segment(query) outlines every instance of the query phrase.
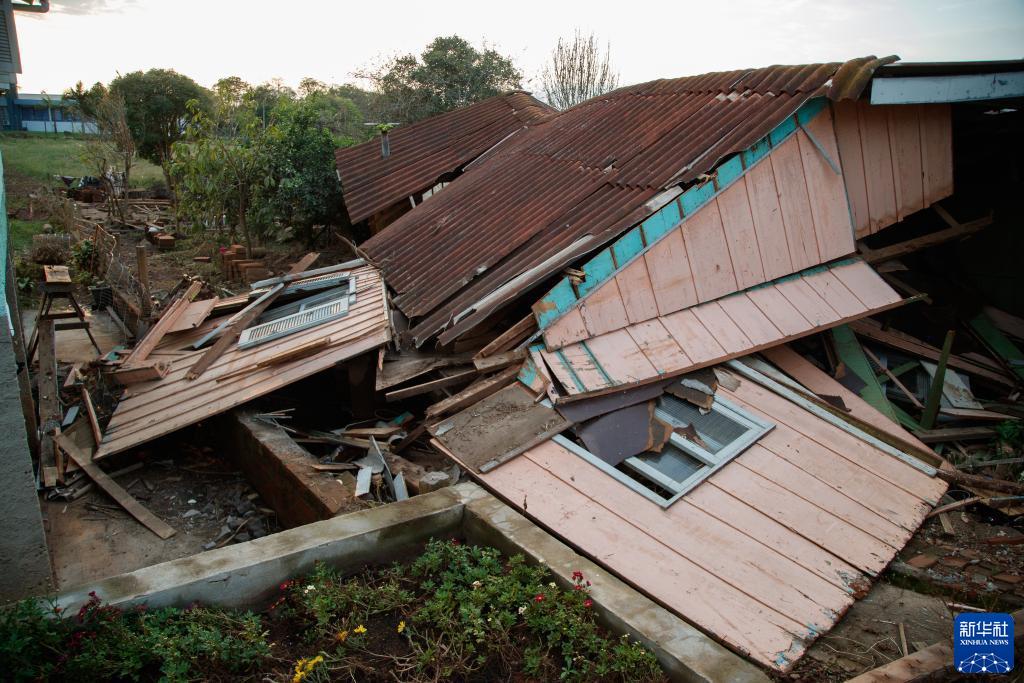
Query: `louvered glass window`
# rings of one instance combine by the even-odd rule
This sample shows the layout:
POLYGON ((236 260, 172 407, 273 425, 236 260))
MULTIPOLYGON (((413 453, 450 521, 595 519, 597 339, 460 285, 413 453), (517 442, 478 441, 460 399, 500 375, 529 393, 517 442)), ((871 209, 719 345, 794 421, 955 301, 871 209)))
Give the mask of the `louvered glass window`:
POLYGON ((690 403, 666 394, 659 399, 655 414, 657 418, 673 426, 675 430, 660 452, 646 452, 626 459, 614 468, 568 439, 559 436, 554 439, 559 443, 636 491, 664 507, 668 507, 767 433, 774 426, 720 397, 716 397, 710 410, 705 412, 690 403))
POLYGON ((347 315, 350 303, 354 302, 354 279, 350 278, 346 281, 339 282, 340 286, 328 290, 273 309, 265 313, 256 324, 242 331, 238 341, 238 348, 249 348, 311 328, 347 315))

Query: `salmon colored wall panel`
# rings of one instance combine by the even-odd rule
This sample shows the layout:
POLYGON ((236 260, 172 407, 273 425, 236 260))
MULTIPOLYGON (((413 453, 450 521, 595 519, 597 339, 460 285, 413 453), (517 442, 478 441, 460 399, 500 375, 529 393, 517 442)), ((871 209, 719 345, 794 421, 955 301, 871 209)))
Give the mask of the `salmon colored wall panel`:
POLYGON ((659 313, 663 315, 697 304, 697 295, 686 249, 680 229, 676 227, 651 247, 644 256, 646 263, 659 313))
POLYGON ((856 237, 861 238, 870 234, 870 213, 867 196, 867 191, 862 148, 859 129, 858 106, 856 102, 849 100, 833 103, 835 115, 834 127, 843 173, 843 177, 853 222, 856 237))
POLYGON ((625 326, 629 323, 616 280, 612 279, 596 289, 579 305, 585 325, 590 336, 602 334, 625 326))
POLYGON ((824 271, 804 278, 804 282, 808 285, 842 317, 848 317, 860 314, 865 310, 864 304, 850 292, 835 275, 828 271, 824 271))
POLYGON ((922 105, 919 116, 925 191, 925 203, 929 205, 952 194, 954 190, 951 110, 949 104, 922 105))
POLYGON ((775 285, 775 289, 779 291, 793 306, 806 319, 814 326, 824 326, 839 320, 841 316, 801 278, 786 280, 775 285))
POLYGON ((716 202, 712 201, 708 203, 686 221, 681 227, 699 301, 708 301, 737 291, 738 287, 731 260, 724 229, 716 202))
POLYGON ((575 306, 544 331, 544 339, 548 349, 556 349, 589 336, 581 313, 578 306, 575 306))
POLYGON ((821 261, 829 261, 855 252, 853 227, 851 222, 850 211, 842 176, 834 170, 822 154, 827 154, 834 164, 839 164, 839 156, 829 110, 827 109, 806 124, 806 130, 815 137, 813 142, 803 130, 797 134, 801 156, 809 194, 810 207, 815 229, 821 261), (816 146, 821 145, 822 151, 816 146))
POLYGON ((541 351, 544 360, 554 373, 557 379, 570 391, 580 391, 579 386, 590 387, 606 387, 611 385, 602 370, 583 346, 578 344, 572 344, 556 352, 541 351))
POLYGON ((794 272, 793 262, 791 257, 771 163, 765 160, 751 168, 745 177, 751 209, 766 279, 773 279, 794 272))
POLYGON ((718 302, 723 311, 741 328, 753 344, 760 345, 773 342, 784 336, 778 329, 764 314, 745 294, 735 296, 725 297, 718 302))
POLYGON ((867 190, 868 204, 870 212, 870 232, 873 233, 897 221, 897 206, 893 174, 893 167, 888 130, 888 116, 885 108, 862 105, 858 111, 867 190))
POLYGON ((813 326, 792 305, 775 287, 766 287, 749 291, 745 294, 779 330, 786 336, 799 335, 804 333, 813 326))
POLYGON ((751 348, 755 345, 737 324, 731 319, 717 302, 709 302, 708 304, 697 306, 691 309, 701 323, 710 333, 727 353, 739 353, 751 348))
POLYGON ((695 363, 701 363, 727 354, 715 338, 702 324, 696 317, 691 310, 683 310, 661 318, 662 323, 691 360, 695 363))
POLYGON ((919 114, 920 107, 915 105, 888 107, 889 118, 890 146, 893 154, 894 176, 898 201, 898 216, 900 220, 915 212, 925 208, 924 196, 919 114))
POLYGON ((658 373, 639 347, 625 330, 618 330, 589 340, 585 342, 595 357, 600 358, 604 369, 608 375, 619 383, 629 383, 654 376, 658 373))
POLYGON ((726 229, 727 241, 738 289, 744 289, 765 282, 764 270, 747 192, 745 179, 740 179, 720 194, 717 200, 718 208, 722 222, 726 229))
POLYGON ((861 261, 857 261, 846 265, 840 265, 830 270, 867 308, 876 308, 885 306, 899 300, 899 295, 883 281, 881 277, 869 266, 861 261))
POLYGON ((658 316, 658 309, 650 278, 648 274, 646 260, 642 257, 634 260, 615 277, 630 322, 640 322, 658 316))
POLYGON ((809 199, 806 179, 804 175, 799 145, 798 136, 794 135, 773 151, 769 158, 773 169, 794 272, 816 265, 821 262, 809 199))
POLYGON ((635 324, 626 328, 628 333, 654 367, 659 374, 671 372, 690 365, 691 361, 659 319, 655 319, 635 324))

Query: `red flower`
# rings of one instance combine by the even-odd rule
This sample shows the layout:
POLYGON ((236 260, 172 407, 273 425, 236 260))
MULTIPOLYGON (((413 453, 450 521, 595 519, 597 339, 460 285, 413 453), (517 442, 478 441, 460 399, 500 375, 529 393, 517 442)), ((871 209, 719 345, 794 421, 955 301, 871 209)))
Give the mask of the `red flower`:
POLYGON ((573 589, 578 591, 583 589, 583 586, 579 584, 575 584, 573 589))
POLYGON ((534 601, 537 602, 541 602, 545 599, 543 594, 539 594, 535 596, 534 601))
POLYGON ((291 580, 287 580, 282 583, 281 583, 279 587, 281 591, 287 590, 293 583, 293 581, 291 580))
POLYGON ((577 582, 581 582, 584 578, 584 576, 582 572, 578 570, 577 570, 572 573, 572 579, 577 582))
POLYGON ((460 545, 460 541, 457 539, 451 539, 451 544, 454 546, 458 546, 460 545))
POLYGON ((590 599, 588 598, 584 600, 583 605, 586 609, 592 607, 593 603, 594 602, 590 599))

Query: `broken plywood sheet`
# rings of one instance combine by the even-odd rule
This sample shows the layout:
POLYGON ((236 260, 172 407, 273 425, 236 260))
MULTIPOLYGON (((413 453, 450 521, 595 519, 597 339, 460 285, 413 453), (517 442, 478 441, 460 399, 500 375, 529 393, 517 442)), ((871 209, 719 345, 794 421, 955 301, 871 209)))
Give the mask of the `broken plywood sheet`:
POLYGON ((613 467, 618 465, 625 459, 650 450, 655 444, 656 435, 662 447, 667 439, 662 429, 655 430, 653 426, 656 421, 654 416, 655 402, 653 400, 616 410, 596 418, 580 426, 577 430, 577 434, 591 453, 613 467))
POLYGON ((448 450, 455 454, 466 467, 481 472, 486 472, 511 459, 536 444, 568 428, 572 424, 551 408, 535 401, 534 396, 520 384, 514 383, 430 428, 430 433, 448 450))
MULTIPOLYGON (((943 377, 942 401, 944 405, 966 409, 983 410, 984 406, 976 400, 970 389, 965 377, 961 376, 954 371, 947 368, 943 377)), ((921 360, 920 363, 929 376, 933 381, 937 370, 937 364, 927 361, 921 360)))
POLYGON ((191 302, 168 329, 168 333, 182 332, 195 329, 205 321, 212 311, 214 307, 220 300, 216 297, 197 301, 191 302))

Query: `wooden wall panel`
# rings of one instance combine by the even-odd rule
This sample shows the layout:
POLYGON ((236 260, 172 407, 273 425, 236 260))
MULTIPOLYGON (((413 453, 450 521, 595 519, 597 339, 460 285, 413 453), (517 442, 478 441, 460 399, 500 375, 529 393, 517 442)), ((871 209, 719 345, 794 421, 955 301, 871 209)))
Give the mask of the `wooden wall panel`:
POLYGON ((830 110, 826 109, 806 125, 806 134, 803 130, 797 134, 803 166, 809 192, 810 207, 817 237, 821 261, 826 262, 855 252, 854 235, 850 209, 839 165, 839 154, 830 110))
POLYGON ((686 249, 680 229, 676 228, 669 232, 644 255, 659 314, 664 315, 694 305, 698 300, 686 249))
POLYGON ((775 178, 786 234, 794 272, 816 265, 821 262, 813 218, 811 213, 807 182, 803 169, 799 146, 798 136, 794 135, 772 152, 769 156, 775 178))
POLYGON ((893 165, 888 132, 888 116, 884 107, 861 106, 858 111, 862 151, 864 162, 871 230, 872 233, 897 221, 896 200, 893 171, 893 165))
POLYGON ((699 301, 708 301, 733 292, 738 289, 729 251, 727 238, 716 202, 712 200, 683 224, 682 231, 699 301))
POLYGON ((766 279, 773 279, 794 272, 793 262, 791 257, 776 186, 771 164, 763 162, 752 168, 745 177, 751 209, 766 279))
POLYGON ((868 205, 866 181, 858 117, 858 103, 846 100, 833 104, 835 115, 834 125, 845 185, 856 237, 861 238, 870 234, 870 210, 868 205))
POLYGON ((923 187, 922 154, 920 139, 919 107, 914 105, 888 107, 890 145, 893 157, 898 219, 902 220, 911 214, 925 208, 923 187))
POLYGON ((954 189, 951 109, 948 104, 922 106, 920 111, 922 158, 925 183, 925 202, 929 205, 952 194, 954 189))
POLYGON ((613 279, 596 289, 579 305, 585 325, 590 337, 627 326, 629 322, 617 282, 613 279))
POLYGON ((639 322, 658 316, 657 302, 654 296, 653 286, 650 279, 645 258, 637 258, 620 272, 615 278, 627 312, 630 322, 639 322))
POLYGON ((746 186, 745 178, 741 178, 719 195, 716 200, 723 225, 728 226, 729 238, 727 242, 728 249, 734 269, 737 289, 743 289, 763 283, 766 279, 746 186))

